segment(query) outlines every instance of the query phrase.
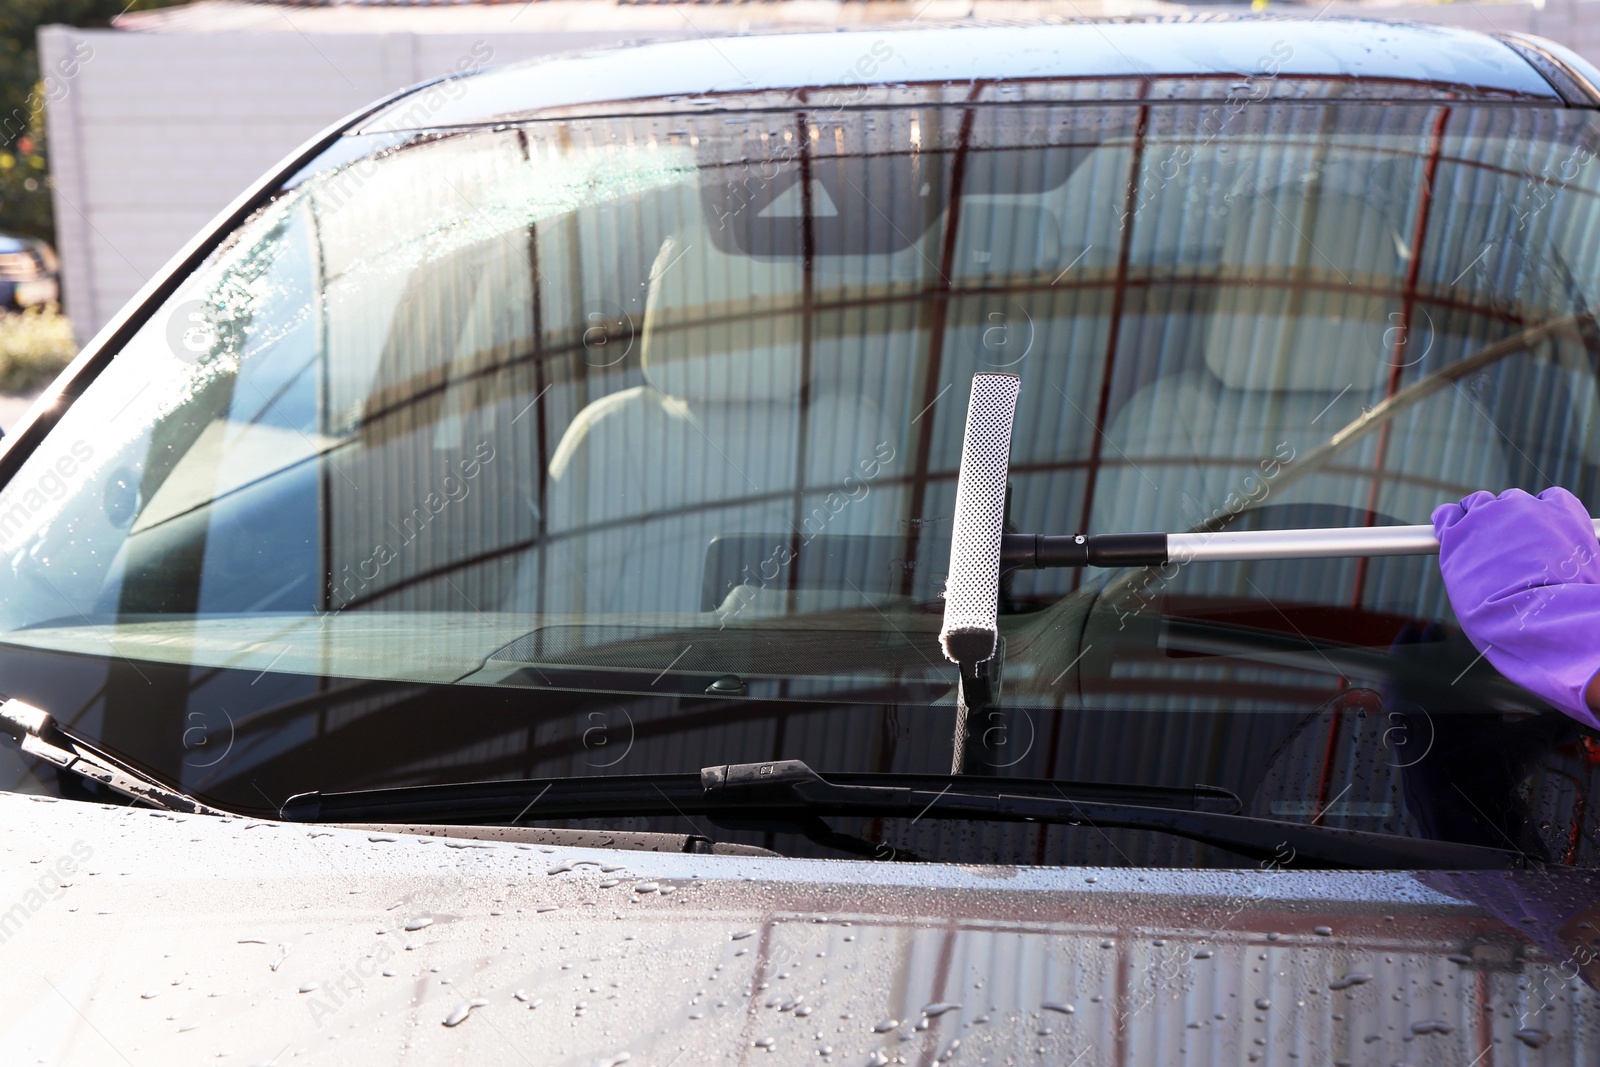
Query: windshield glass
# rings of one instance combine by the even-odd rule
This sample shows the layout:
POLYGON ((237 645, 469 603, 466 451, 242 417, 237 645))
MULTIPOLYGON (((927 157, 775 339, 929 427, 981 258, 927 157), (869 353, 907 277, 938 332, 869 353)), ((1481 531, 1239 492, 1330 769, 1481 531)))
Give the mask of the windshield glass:
MULTIPOLYGON (((1098 104, 1099 82, 1061 82, 995 92, 981 103, 670 112, 346 138, 260 209, 146 323, 0 492, 0 664, 5 688, 163 781, 232 810, 271 813, 292 793, 485 779, 694 771, 711 764, 801 758, 818 771, 948 771, 957 674, 936 643, 959 453, 972 374, 1000 370, 1022 377, 1011 467, 1010 529, 1051 534, 1412 524, 1474 489, 1567 487, 1600 512, 1600 336, 1585 312, 1600 302, 1598 119, 1590 112, 1500 101, 1330 102, 1326 87, 1194 101, 1098 104), (1306 458, 1377 404, 1524 330, 1532 340, 1365 426, 1338 451, 1306 458)), ((1521 849, 1559 862, 1596 862, 1596 738, 1497 675, 1456 629, 1433 557, 1015 572, 1002 585, 1000 697, 974 740, 991 775, 1227 788, 1260 817, 1521 849)), ((858 831, 947 858, 1186 865, 1241 862, 1224 851, 1154 833, 1012 826, 989 832, 854 819, 858 831)), ((602 824, 691 830, 685 820, 610 820, 602 824)))

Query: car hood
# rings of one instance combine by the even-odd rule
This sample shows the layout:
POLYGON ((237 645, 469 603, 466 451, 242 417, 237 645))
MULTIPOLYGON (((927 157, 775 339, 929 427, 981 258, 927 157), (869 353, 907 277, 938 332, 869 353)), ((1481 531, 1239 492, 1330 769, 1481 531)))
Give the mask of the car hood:
POLYGON ((1600 898, 1600 881, 1580 870, 1495 874, 1152 871, 959 866, 622 851, 194 816, 0 794, 0 1062, 259 1063, 815 1064, 1296 1062, 1446 1064, 1516 1062, 1539 1046, 1541 1063, 1585 1063, 1600 1039, 1600 999, 1577 972, 1588 963, 1570 932, 1574 917, 1600 898))

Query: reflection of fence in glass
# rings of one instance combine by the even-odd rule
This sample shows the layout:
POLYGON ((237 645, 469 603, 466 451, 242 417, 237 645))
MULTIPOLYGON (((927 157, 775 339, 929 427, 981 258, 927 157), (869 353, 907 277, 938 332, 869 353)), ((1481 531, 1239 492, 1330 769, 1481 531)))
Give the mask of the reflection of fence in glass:
MULTIPOLYGON (((843 479, 840 490, 831 491, 804 515, 798 534, 798 550, 802 551, 851 505, 865 500, 871 491, 872 483, 895 458, 895 449, 889 441, 882 441, 875 447, 872 455, 859 461, 857 469, 843 479)), ((734 589, 716 610, 721 627, 736 618, 757 599, 761 591, 773 585, 799 554, 792 545, 794 538, 781 536, 775 539, 770 554, 752 569, 748 565, 741 569, 740 579, 734 589)))
POLYGON ((353 564, 346 563, 328 579, 333 592, 332 610, 337 611, 382 592, 373 588, 385 568, 396 561, 416 542, 434 528, 434 524, 448 509, 465 501, 470 496, 474 482, 496 456, 494 448, 488 441, 482 441, 465 457, 448 464, 436 487, 422 495, 412 507, 386 519, 385 524, 393 536, 377 543, 368 555, 353 564))
MULTIPOLYGON (((1275 159, 1291 170, 1315 151, 1251 120, 1258 195, 1231 198, 1226 225, 1201 212, 1143 229, 1116 268, 1116 246, 1079 210, 1080 184, 1126 173, 1128 124, 1115 104, 1095 119, 1117 136, 1048 160, 1042 181, 1012 167, 1027 141, 1029 107, 1015 106, 1003 122, 956 107, 928 108, 910 118, 855 111, 838 131, 818 117, 800 138, 790 125, 739 115, 747 128, 729 133, 725 117, 685 116, 664 124, 622 120, 594 145, 628 142, 669 161, 661 180, 592 195, 513 226, 499 182, 532 159, 543 173, 567 151, 554 127, 532 124, 479 147, 418 145, 412 194, 451 202, 478 229, 385 267, 335 250, 330 260, 327 368, 330 431, 359 434, 366 454, 336 461, 356 486, 380 485, 384 500, 408 500, 427 490, 408 475, 473 439, 491 440, 506 462, 491 493, 474 494, 436 553, 382 565, 370 560, 383 518, 330 475, 332 571, 357 577, 383 566, 381 582, 345 591, 406 608, 458 602, 445 576, 475 603, 538 611, 692 609, 706 541, 719 535, 805 523, 825 491, 795 452, 824 450, 841 425, 868 441, 889 440, 901 458, 892 515, 871 514, 872 531, 936 523, 947 507, 940 407, 902 431, 977 356, 995 364, 1031 342, 1030 373, 1061 377, 1084 411, 1064 420, 1045 403, 1022 415, 1015 506, 1034 528, 1139 528, 1175 528, 1200 479, 1240 463, 1237 418, 1221 413, 1185 451, 1165 448, 1175 423, 1163 397, 1195 384, 1228 401, 1244 395, 1247 415, 1313 403, 1293 428, 1339 426, 1346 406, 1371 402, 1372 390, 1299 377, 1278 382, 1264 369, 1336 318, 1395 330, 1390 304, 1369 310, 1354 298, 1287 331, 1296 308, 1360 268, 1378 287, 1406 284, 1414 225, 1355 210, 1350 192, 1372 185, 1383 153, 1351 154, 1335 195, 1275 189, 1262 176, 1275 159), (796 182, 739 212, 732 229, 765 211, 774 233, 812 231, 815 255, 759 257, 718 241, 713 172, 738 175, 738 147, 761 141, 788 148, 826 197, 796 182), (894 236, 902 199, 951 232, 894 236), (1221 250, 1222 264, 1183 259, 1184 276, 1160 273, 1185 248, 1221 250), (1301 248, 1273 206, 1300 223, 1316 249, 1301 248), (1166 490, 1143 501, 1133 465, 1166 490), (886 233, 829 248, 830 235, 886 233), (1191 302, 1188 318, 1161 313, 1175 299, 1191 302), (386 306, 374 294, 399 278, 399 294, 386 306), (429 173, 444 169, 468 203, 429 173), (1326 242, 1323 231, 1348 231, 1348 244, 1326 242)), ((1420 307, 1415 322, 1435 322, 1430 361, 1493 318, 1487 293, 1445 318, 1420 307)), ((1428 451, 1392 452, 1385 470, 1339 472, 1351 500, 1375 479, 1419 493, 1428 451)), ((1387 137, 1359 106, 1327 110, 1337 137, 1387 137)), ((1200 188, 1179 177, 1129 190, 1136 203, 1200 188)), ((1477 150, 1454 142, 1438 164, 1443 177, 1477 150)), ((1057 594, 1063 575, 1028 576, 1036 596, 1057 594)), ((1461 223, 1441 199, 1431 216, 1436 229, 1461 223)), ((346 245, 366 231, 353 223, 326 239, 346 245)), ((1420 420, 1466 434, 1471 425, 1454 417, 1420 420)), ((1496 129, 1532 139, 1509 111, 1496 129)))

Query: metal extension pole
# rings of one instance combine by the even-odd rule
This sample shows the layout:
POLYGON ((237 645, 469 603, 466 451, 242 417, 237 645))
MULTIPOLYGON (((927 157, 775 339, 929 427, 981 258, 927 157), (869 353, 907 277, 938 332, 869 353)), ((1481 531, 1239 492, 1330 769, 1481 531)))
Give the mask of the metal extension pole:
MULTIPOLYGON (((1438 554, 1439 545, 1431 525, 1186 533, 1149 533, 1057 536, 1018 534, 1003 535, 1001 551, 1002 568, 1102 567, 1159 566, 1171 563, 1420 555, 1438 554)), ((1593 520, 1596 534, 1600 538, 1600 520, 1593 520)))

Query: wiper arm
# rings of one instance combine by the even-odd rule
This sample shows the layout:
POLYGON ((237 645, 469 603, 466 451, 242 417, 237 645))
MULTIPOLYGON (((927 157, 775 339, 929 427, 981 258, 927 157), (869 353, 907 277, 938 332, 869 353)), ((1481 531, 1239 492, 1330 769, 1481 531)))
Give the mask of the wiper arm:
POLYGON ((131 768, 74 736, 59 725, 49 713, 13 697, 0 704, 0 728, 18 742, 22 751, 82 777, 96 781, 121 794, 156 807, 175 812, 216 815, 229 814, 167 787, 149 776, 131 768))
POLYGON ((839 784, 827 781, 800 761, 706 768, 700 773, 707 792, 719 792, 752 806, 770 802, 797 804, 816 814, 1037 822, 1160 831, 1212 845, 1252 858, 1303 867, 1499 869, 1524 866, 1528 859, 1519 853, 1476 846, 1257 818, 1194 808, 1160 807, 1033 792, 1021 793, 1006 779, 988 779, 995 791, 973 792, 977 778, 952 775, 939 793, 889 784, 839 784))
POLYGON ((1253 858, 1296 867, 1501 869, 1525 865, 1527 859, 1518 853, 1482 847, 1241 816, 1238 798, 1226 790, 1204 785, 1188 789, 952 775, 836 774, 825 779, 799 760, 706 767, 700 773, 510 781, 372 790, 335 794, 305 793, 291 798, 279 814, 288 821, 341 822, 371 820, 442 822, 516 821, 531 810, 539 820, 702 815, 727 826, 782 825, 811 837, 822 817, 872 817, 1080 824, 1171 833, 1253 858))

